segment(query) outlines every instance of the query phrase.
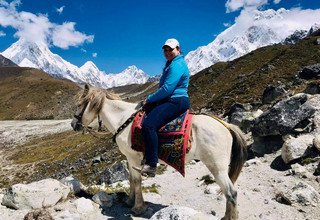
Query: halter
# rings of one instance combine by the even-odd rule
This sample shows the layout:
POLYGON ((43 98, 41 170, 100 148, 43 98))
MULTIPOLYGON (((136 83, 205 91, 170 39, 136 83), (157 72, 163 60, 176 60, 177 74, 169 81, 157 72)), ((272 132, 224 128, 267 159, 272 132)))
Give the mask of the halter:
POLYGON ((75 113, 74 118, 76 118, 78 120, 77 123, 77 125, 79 125, 83 126, 82 122, 82 118, 85 110, 87 107, 89 103, 90 102, 87 102, 81 111, 79 115, 76 115, 75 113))

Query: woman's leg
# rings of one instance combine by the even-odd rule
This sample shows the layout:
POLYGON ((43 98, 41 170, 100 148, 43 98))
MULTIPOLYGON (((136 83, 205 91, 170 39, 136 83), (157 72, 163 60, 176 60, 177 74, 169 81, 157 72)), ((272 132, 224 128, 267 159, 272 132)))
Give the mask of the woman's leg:
POLYGON ((145 143, 145 150, 146 164, 152 167, 156 167, 158 160, 158 137, 157 132, 160 128, 174 119, 186 111, 190 106, 189 99, 185 97, 180 97, 178 98, 172 98, 167 102, 161 104, 152 109, 149 113, 144 120, 142 127, 142 132, 145 143))

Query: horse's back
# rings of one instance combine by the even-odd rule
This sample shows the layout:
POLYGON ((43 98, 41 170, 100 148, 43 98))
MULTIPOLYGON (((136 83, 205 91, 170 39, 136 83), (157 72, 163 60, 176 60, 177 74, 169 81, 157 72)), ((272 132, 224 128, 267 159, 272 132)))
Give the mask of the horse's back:
POLYGON ((192 144, 191 149, 187 156, 188 160, 194 159, 198 159, 203 160, 204 156, 205 158, 209 157, 212 159, 220 157, 227 158, 229 159, 231 151, 232 143, 233 139, 231 134, 226 126, 222 122, 220 122, 212 117, 205 115, 194 115, 192 121, 192 144))

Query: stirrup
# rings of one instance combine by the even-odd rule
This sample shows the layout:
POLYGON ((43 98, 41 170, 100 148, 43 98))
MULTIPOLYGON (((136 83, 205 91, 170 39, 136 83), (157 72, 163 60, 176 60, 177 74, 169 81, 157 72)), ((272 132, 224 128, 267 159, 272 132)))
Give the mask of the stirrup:
POLYGON ((141 168, 133 166, 131 167, 135 170, 139 172, 142 176, 149 177, 155 177, 156 173, 156 167, 152 167, 148 165, 143 165, 141 168))

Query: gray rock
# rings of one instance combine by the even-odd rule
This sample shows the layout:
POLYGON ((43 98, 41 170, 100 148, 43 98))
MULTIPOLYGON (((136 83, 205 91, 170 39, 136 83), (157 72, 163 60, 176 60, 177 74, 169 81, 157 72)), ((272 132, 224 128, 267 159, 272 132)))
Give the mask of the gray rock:
POLYGON ((302 93, 301 93, 279 102, 275 105, 269 110, 265 112, 256 119, 253 126, 252 131, 253 136, 267 136, 284 135, 289 133, 300 123, 305 120, 310 118, 314 114, 316 109, 307 102, 308 98, 312 96, 302 93))
POLYGON ((294 164, 290 166, 292 167, 292 172, 295 176, 296 175, 300 177, 311 177, 310 173, 308 171, 305 167, 300 165, 301 164, 294 164))
POLYGON ((244 167, 249 167, 249 166, 262 164, 262 162, 258 159, 254 158, 254 159, 247 160, 244 164, 244 167))
POLYGON ((292 161, 293 160, 300 158, 306 154, 306 151, 308 148, 313 146, 313 142, 314 136, 309 134, 304 134, 297 137, 297 138, 290 136, 285 142, 282 147, 281 152, 281 156, 285 163, 288 163, 292 161))
POLYGON ((2 205, 12 208, 17 209, 30 209, 43 208, 55 205, 59 201, 66 198, 70 191, 69 187, 64 185, 58 181, 53 179, 47 179, 27 184, 17 184, 6 190, 5 194, 2 200, 2 205))
POLYGON ((191 208, 179 206, 169 206, 167 207, 162 209, 155 213, 150 219, 153 220, 172 220, 170 219, 179 220, 183 220, 200 219, 217 220, 218 218, 214 216, 210 215, 206 215, 199 212, 191 208))
POLYGON ((71 191, 72 192, 76 194, 81 192, 85 187, 80 181, 72 176, 67 176, 69 177, 66 177, 60 180, 60 182, 67 186, 69 186, 71 191))
POLYGON ((88 214, 94 212, 95 210, 91 200, 90 200, 82 197, 78 199, 73 203, 76 205, 76 210, 77 208, 78 213, 83 214, 88 214))
POLYGON ((102 162, 101 161, 101 156, 99 155, 97 156, 92 159, 92 163, 94 164, 102 162))
POLYGON ((310 65, 303 68, 298 74, 299 77, 303 79, 315 79, 319 78, 320 70, 320 64, 318 63, 319 64, 310 65))
POLYGON ((320 87, 319 83, 314 82, 310 82, 312 83, 309 83, 304 91, 304 93, 311 94, 319 94, 320 92, 320 87))
POLYGON ((280 97, 284 96, 286 93, 286 89, 285 91, 284 86, 280 86, 274 87, 276 86, 269 85, 264 91, 262 97, 262 104, 269 104, 273 102, 280 97))
POLYGON ((316 135, 313 141, 314 146, 320 151, 320 134, 316 134, 316 135))
POLYGON ((286 192, 285 195, 293 204, 296 203, 301 204, 306 206, 308 205, 317 206, 317 205, 320 201, 320 196, 318 192, 311 186, 303 182, 298 182, 294 187, 286 192))
POLYGON ((111 166, 112 167, 106 169, 103 174, 100 178, 100 183, 112 184, 116 182, 127 180, 128 180, 129 176, 129 173, 127 165, 127 161, 124 160, 120 162, 117 162, 111 166))
POLYGON ((114 197, 111 195, 109 195, 105 192, 99 192, 95 194, 92 199, 94 202, 102 206, 111 207, 113 204, 114 197))
POLYGON ((284 142, 282 136, 278 135, 276 136, 269 136, 257 137, 253 137, 254 142, 253 143, 251 148, 254 153, 259 156, 263 156, 264 154, 269 153, 275 152, 280 149, 282 148, 284 142))

